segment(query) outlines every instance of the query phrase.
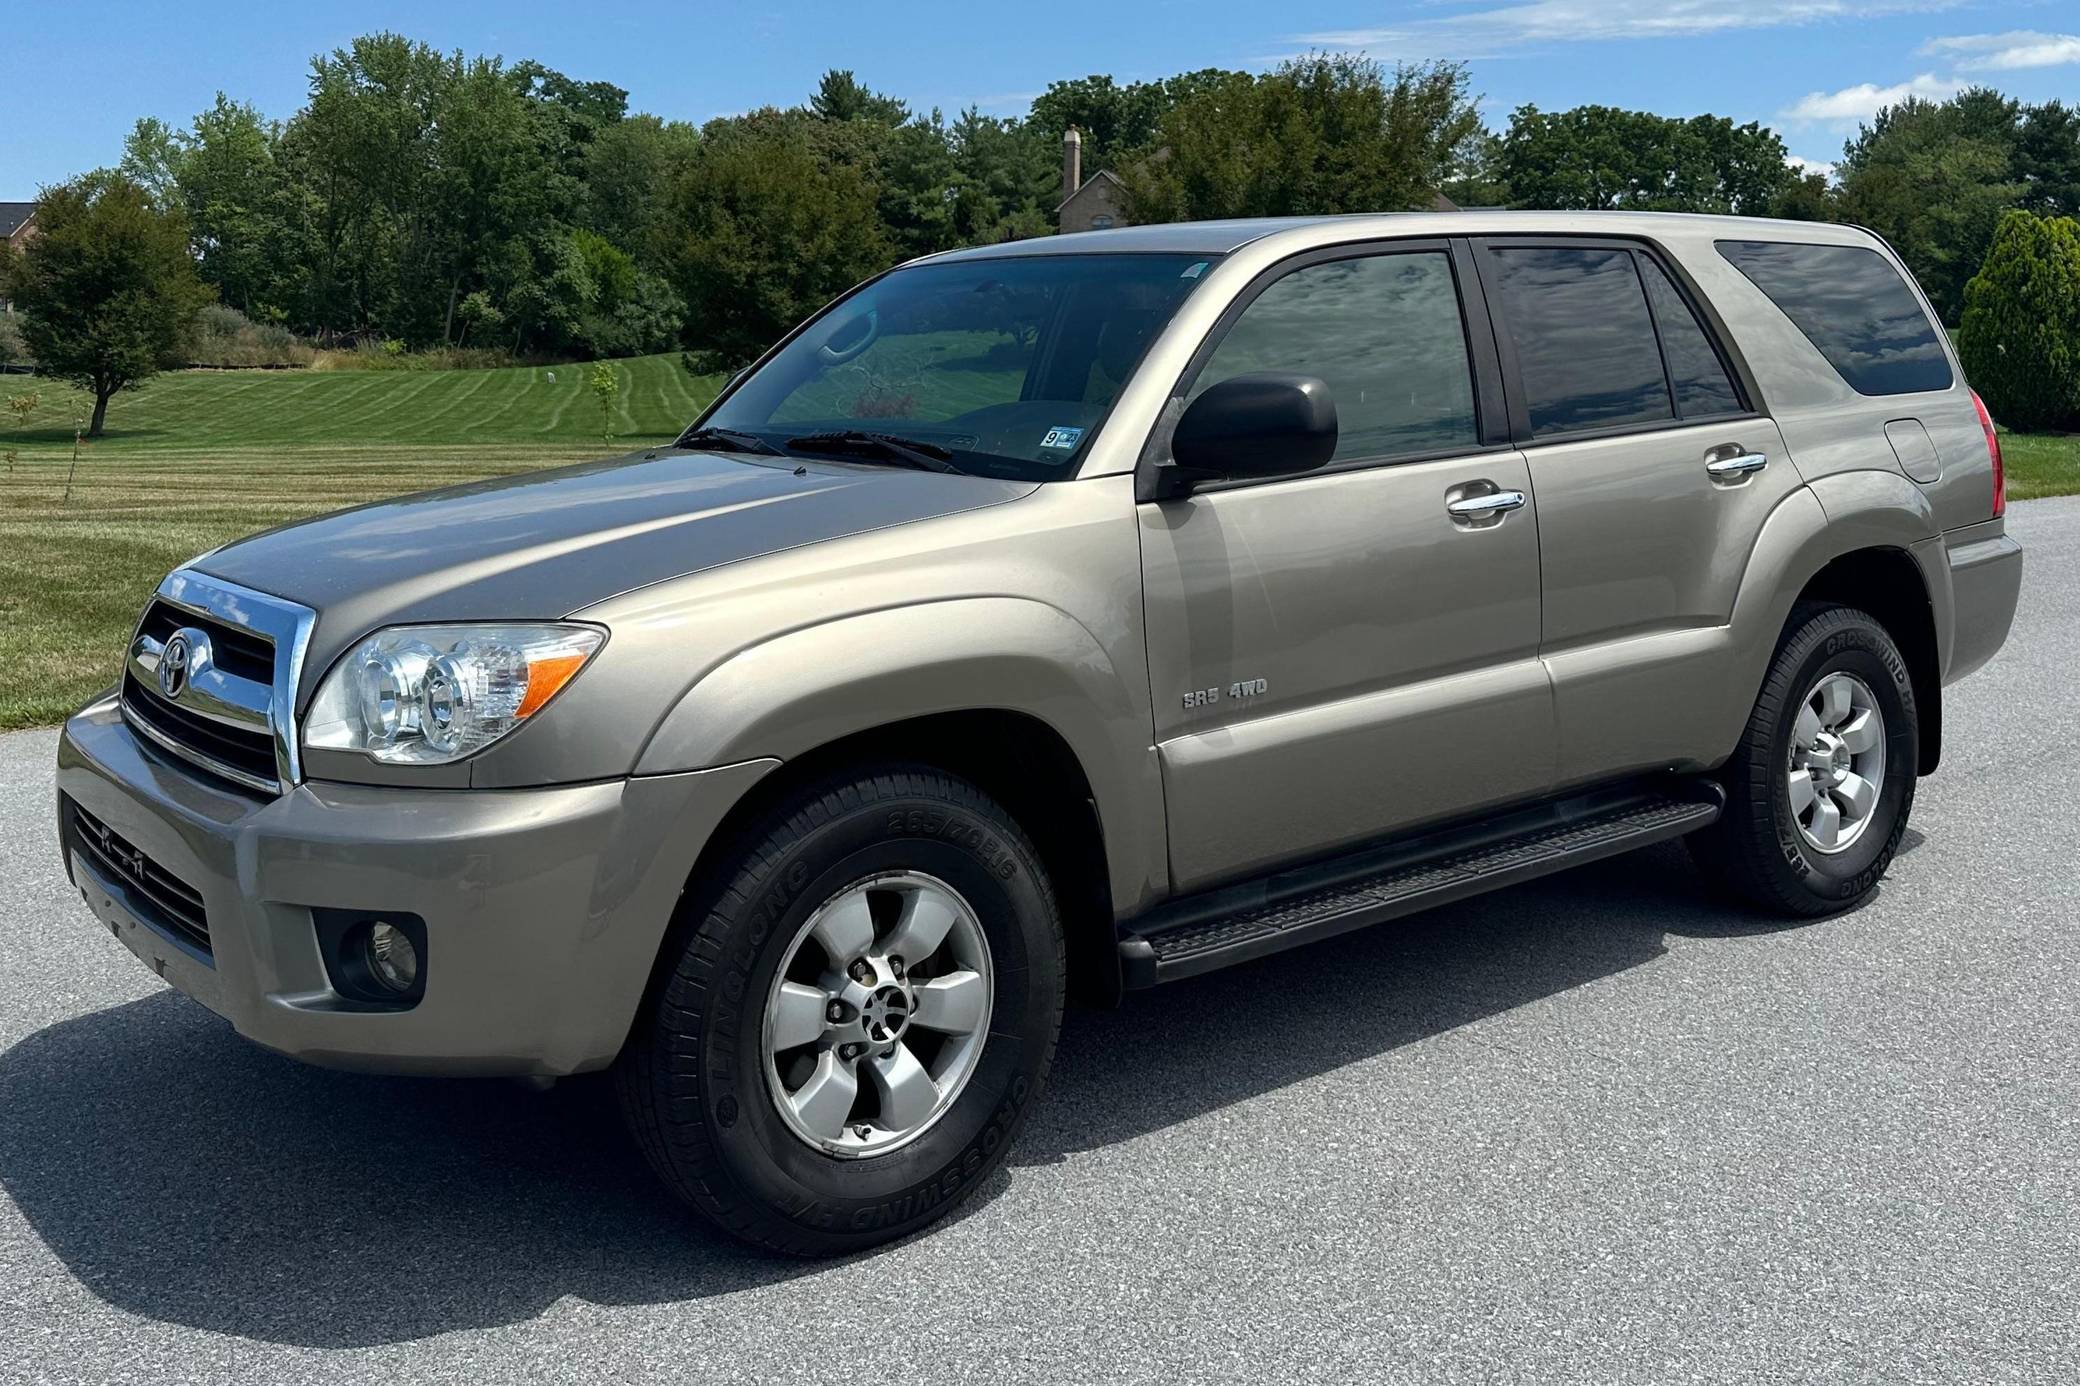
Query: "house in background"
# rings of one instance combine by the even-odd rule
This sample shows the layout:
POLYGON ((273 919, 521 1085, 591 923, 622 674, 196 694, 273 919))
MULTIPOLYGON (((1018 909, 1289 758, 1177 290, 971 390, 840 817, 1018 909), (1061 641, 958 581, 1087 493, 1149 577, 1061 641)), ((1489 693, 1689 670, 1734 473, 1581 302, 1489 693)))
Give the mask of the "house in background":
MULTIPOLYGON (((36 203, 32 202, 0 202, 0 240, 5 240, 12 249, 19 250, 35 235, 34 215, 36 203)), ((4 295, 0 293, 0 312, 12 312, 12 306, 4 295)))
POLYGON ((20 249, 35 232, 33 221, 36 205, 33 201, 20 202, 0 202, 0 239, 4 239, 16 249, 20 249))
POLYGON ((1058 228, 1063 233, 1109 229, 1130 224, 1125 212, 1125 186, 1117 176, 1106 170, 1099 171, 1086 182, 1082 177, 1080 132, 1073 125, 1065 132, 1063 149, 1062 200, 1057 206, 1058 228))

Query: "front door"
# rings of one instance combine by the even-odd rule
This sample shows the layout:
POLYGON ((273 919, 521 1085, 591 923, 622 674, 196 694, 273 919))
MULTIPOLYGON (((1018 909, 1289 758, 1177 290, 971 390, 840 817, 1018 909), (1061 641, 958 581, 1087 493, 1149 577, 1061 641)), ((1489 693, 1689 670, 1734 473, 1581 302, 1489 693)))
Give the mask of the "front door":
POLYGON ((1476 292, 1463 251, 1430 242, 1312 255, 1266 275, 1225 318, 1184 386, 1187 400, 1217 381, 1253 370, 1295 371, 1324 379, 1338 408, 1339 447, 1322 471, 1272 481, 1224 485, 1140 507, 1150 664, 1176 888, 1191 889, 1546 789, 1555 773, 1549 680, 1540 661, 1539 520, 1526 459, 1508 443, 1490 351, 1477 370, 1461 291, 1476 292))

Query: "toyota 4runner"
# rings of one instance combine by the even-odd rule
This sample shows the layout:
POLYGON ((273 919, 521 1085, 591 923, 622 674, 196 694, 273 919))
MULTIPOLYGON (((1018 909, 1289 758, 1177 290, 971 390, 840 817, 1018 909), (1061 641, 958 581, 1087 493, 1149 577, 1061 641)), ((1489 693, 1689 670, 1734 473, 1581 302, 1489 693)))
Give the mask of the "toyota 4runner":
POLYGON ((1845 910, 1873 891, 1941 754, 1943 689, 1992 657, 2010 629, 2022 562, 2004 527, 2000 442, 1909 275, 1882 242, 1853 228, 1681 216, 1468 213, 1150 226, 980 248, 905 264, 842 297, 742 373, 673 445, 629 457, 376 504, 233 542, 172 572, 142 612, 119 685, 69 721, 58 750, 58 821, 69 874, 100 921, 151 969, 259 1043, 313 1063, 405 1073, 558 1076, 611 1068, 635 1137, 668 1185, 725 1229, 767 1247, 814 1254, 872 1245, 938 1217, 995 1168, 1043 1087, 1066 999, 1103 1001, 1672 837, 1734 897, 1786 917, 1845 910))

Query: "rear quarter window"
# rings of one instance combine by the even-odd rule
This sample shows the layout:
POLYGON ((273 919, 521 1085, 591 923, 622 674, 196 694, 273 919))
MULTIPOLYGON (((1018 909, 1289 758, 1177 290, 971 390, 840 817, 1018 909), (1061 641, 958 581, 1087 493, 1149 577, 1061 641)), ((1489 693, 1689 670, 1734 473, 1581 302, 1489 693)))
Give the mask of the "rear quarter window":
POLYGON ((1719 241, 1718 251, 1783 311, 1847 383, 1860 394, 1878 396, 1945 390, 1953 383, 1952 370, 1936 330, 1913 292, 1884 255, 1866 247, 1757 241, 1719 241))

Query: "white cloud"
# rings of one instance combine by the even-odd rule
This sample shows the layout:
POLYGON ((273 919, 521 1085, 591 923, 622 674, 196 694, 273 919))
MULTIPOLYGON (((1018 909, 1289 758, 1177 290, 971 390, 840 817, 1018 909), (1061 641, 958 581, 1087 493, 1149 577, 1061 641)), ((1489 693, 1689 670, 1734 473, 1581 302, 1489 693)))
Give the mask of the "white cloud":
POLYGON ((1441 54, 1465 58, 1468 44, 1504 48, 1539 42, 1682 36, 1866 18, 1876 15, 1951 9, 1961 0, 1523 0, 1519 3, 1397 25, 1311 32, 1288 36, 1296 47, 1380 51, 1405 55, 1441 54))
POLYGON ((1938 101, 1947 99, 1963 89, 1963 83, 1925 73, 1898 84, 1881 87, 1874 83, 1862 83, 1831 92, 1812 92, 1779 114, 1781 119, 1794 124, 1823 123, 1846 127, 1870 119, 1880 110, 1912 97, 1938 101))
POLYGON ((2003 33, 1951 36, 1932 39, 1920 50, 1925 55, 1957 55, 1956 67, 1966 71, 2001 71, 2059 66, 2080 63, 2080 34, 2058 34, 2033 31, 2011 31, 2003 33))
POLYGON ((1832 181, 1837 166, 1832 162, 1808 159, 1797 155, 1787 155, 1786 162, 1801 175, 1817 174, 1832 181))

